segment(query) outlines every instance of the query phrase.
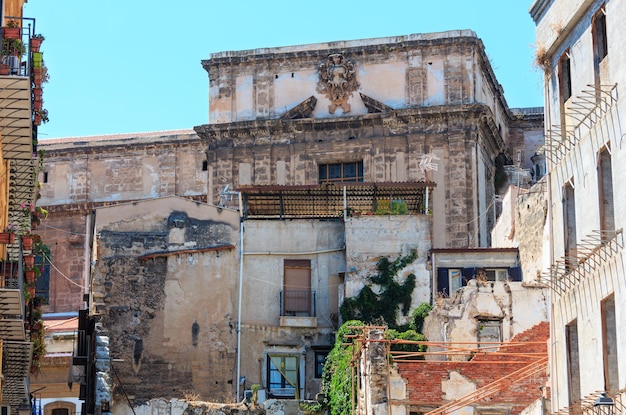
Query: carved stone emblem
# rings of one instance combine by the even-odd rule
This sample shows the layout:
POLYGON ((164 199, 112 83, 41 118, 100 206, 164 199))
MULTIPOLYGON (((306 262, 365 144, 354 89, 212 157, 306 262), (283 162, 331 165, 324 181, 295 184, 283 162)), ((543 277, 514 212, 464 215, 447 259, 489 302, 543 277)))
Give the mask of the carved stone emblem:
POLYGON ((345 59, 342 54, 332 54, 328 56, 327 61, 320 64, 319 69, 319 73, 320 79, 318 85, 318 92, 324 94, 331 102, 328 113, 333 114, 338 107, 342 108, 344 113, 349 113, 351 108, 348 99, 359 87, 356 77, 356 63, 351 60, 345 59))

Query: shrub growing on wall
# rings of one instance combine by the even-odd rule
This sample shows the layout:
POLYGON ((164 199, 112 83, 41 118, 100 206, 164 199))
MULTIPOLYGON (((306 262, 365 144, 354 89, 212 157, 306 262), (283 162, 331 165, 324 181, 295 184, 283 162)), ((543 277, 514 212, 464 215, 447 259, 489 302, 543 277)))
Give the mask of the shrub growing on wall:
POLYGON ((400 326, 396 323, 399 309, 406 315, 410 309, 412 293, 415 287, 416 276, 410 273, 402 285, 394 279, 400 271, 417 259, 417 253, 413 252, 404 256, 400 255, 392 262, 386 257, 381 258, 377 263, 377 274, 369 278, 371 284, 364 286, 357 296, 344 300, 340 310, 343 321, 354 320, 364 321, 366 324, 379 323, 387 324, 389 328, 405 331, 409 326, 400 326), (372 284, 378 285, 381 289, 379 295, 371 288, 372 284))

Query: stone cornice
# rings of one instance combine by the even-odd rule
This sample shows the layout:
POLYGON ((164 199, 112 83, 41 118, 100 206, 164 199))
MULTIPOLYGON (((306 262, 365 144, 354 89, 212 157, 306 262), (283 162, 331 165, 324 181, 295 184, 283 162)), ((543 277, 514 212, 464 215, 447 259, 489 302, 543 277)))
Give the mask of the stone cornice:
POLYGON ((478 43, 483 47, 481 42, 474 32, 467 30, 430 34, 422 34, 356 41, 345 41, 285 47, 223 52, 212 54, 210 59, 202 60, 201 64, 206 71, 210 73, 211 69, 223 66, 231 66, 244 64, 248 65, 263 62, 285 61, 303 59, 318 62, 326 59, 329 54, 338 53, 344 54, 356 59, 381 53, 388 54, 404 50, 438 46, 450 46, 459 47, 464 44, 470 47, 478 43))
POLYGON ((411 133, 415 128, 415 124, 430 124, 440 122, 454 123, 460 125, 477 124, 483 116, 493 118, 491 111, 485 104, 464 104, 400 109, 384 113, 374 113, 348 117, 317 119, 282 120, 280 119, 243 121, 230 123, 208 124, 194 127, 200 137, 208 142, 210 148, 232 145, 286 144, 304 141, 304 133, 328 130, 334 131, 343 130, 348 131, 371 127, 382 126, 395 131, 389 135, 405 133, 411 133), (242 140, 236 143, 232 141, 242 140))
POLYGON ((46 158, 53 157, 60 157, 64 154, 72 155, 79 154, 102 154, 103 151, 112 151, 145 149, 154 148, 169 148, 186 147, 190 145, 201 144, 201 139, 195 134, 180 135, 180 134, 154 136, 138 139, 128 139, 112 140, 105 137, 98 139, 98 137, 92 137, 87 141, 83 141, 78 137, 72 141, 63 141, 47 143, 46 140, 41 140, 38 148, 46 151, 46 158))
MULTIPOLYGON (((136 201, 138 200, 122 200, 118 201, 101 201, 77 203, 68 203, 56 205, 41 206, 48 211, 49 219, 65 218, 80 215, 86 215, 91 213, 94 209, 104 207, 113 206, 136 201)), ((187 199, 206 203, 207 195, 203 193, 202 195, 186 196, 179 196, 187 199)), ((42 230, 45 230, 45 220, 42 224, 42 230)))

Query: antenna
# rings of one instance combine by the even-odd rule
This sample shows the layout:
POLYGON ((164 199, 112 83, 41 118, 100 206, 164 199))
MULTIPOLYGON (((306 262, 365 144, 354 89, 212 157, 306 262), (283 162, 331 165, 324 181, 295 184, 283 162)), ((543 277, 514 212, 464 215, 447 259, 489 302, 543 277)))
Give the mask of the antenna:
POLYGON ((220 191, 219 196, 219 205, 220 207, 224 207, 227 203, 231 201, 233 193, 228 191, 230 185, 228 184, 224 186, 224 188, 220 191))
POLYGON ((432 170, 437 171, 438 167, 437 163, 433 163, 433 162, 441 159, 434 154, 430 153, 420 155, 420 161, 419 166, 425 181, 426 177, 426 171, 432 170))

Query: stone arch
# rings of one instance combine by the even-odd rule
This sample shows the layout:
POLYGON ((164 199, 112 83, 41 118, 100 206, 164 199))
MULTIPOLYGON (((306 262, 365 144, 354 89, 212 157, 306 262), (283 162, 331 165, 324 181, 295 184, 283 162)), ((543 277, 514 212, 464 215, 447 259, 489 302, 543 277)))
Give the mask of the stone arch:
POLYGON ((44 415, 73 415, 77 412, 75 403, 64 401, 56 401, 54 402, 48 403, 44 405, 44 415))

